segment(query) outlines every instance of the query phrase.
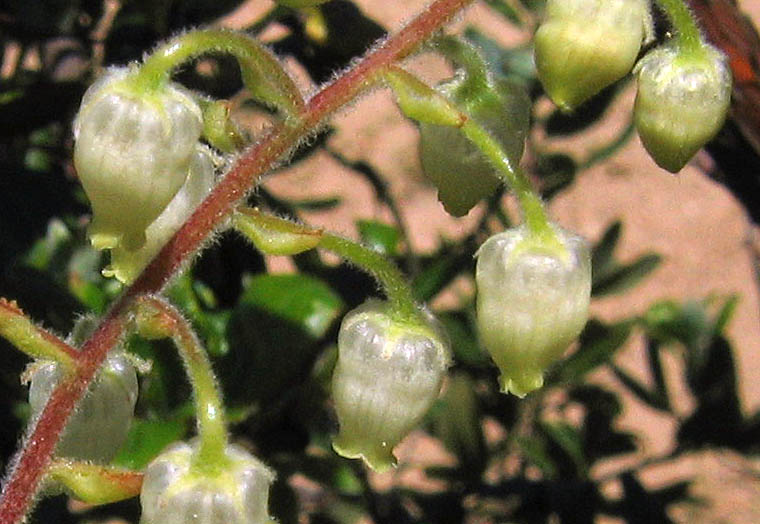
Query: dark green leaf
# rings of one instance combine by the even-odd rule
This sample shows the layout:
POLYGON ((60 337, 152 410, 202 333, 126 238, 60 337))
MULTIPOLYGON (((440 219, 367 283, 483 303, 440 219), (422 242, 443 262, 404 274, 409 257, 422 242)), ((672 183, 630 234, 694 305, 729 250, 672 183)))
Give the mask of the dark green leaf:
POLYGON ((592 289, 592 295, 599 296, 619 293, 635 286, 649 274, 658 267, 662 260, 659 254, 647 254, 642 256, 631 264, 624 265, 612 271, 607 275, 593 280, 592 289))
POLYGON ((592 371, 599 366, 608 362, 616 351, 627 341, 633 325, 633 321, 624 321, 614 324, 606 325, 597 320, 593 319, 588 322, 580 337, 580 346, 577 351, 557 367, 556 381, 562 383, 569 383, 580 382, 586 374, 592 371))
POLYGON ((541 421, 541 428, 551 441, 564 451, 567 456, 575 466, 578 474, 582 477, 586 475, 588 467, 586 461, 583 450, 583 442, 581 432, 574 427, 564 422, 555 422, 541 421))
POLYGON ((462 312, 449 312, 436 315, 443 325, 448 335, 451 342, 455 360, 466 365, 477 367, 486 367, 491 365, 490 357, 483 351, 481 346, 478 341, 471 322, 467 315, 462 312))
POLYGON ((508 4, 506 0, 486 0, 486 3, 496 11, 509 20, 510 22, 519 27, 523 27, 523 24, 518 13, 513 7, 508 4))
POLYGON ((229 352, 219 363, 225 377, 223 384, 229 397, 237 402, 248 402, 275 398, 287 390, 292 392, 294 387, 303 385, 320 347, 319 342, 327 333, 344 308, 342 300, 326 284, 315 278, 297 274, 293 275, 261 275, 251 278, 246 282, 244 292, 229 321, 228 330, 229 352))
POLYGON ((113 462, 114 465, 136 470, 140 470, 144 468, 167 446, 172 443, 183 439, 187 430, 187 425, 183 422, 175 420, 148 420, 135 418, 133 422, 126 442, 113 462))
POLYGON ((585 131, 591 126, 599 121, 610 106, 614 100, 619 89, 619 84, 617 83, 605 89, 578 108, 570 114, 560 111, 559 109, 554 111, 545 124, 546 133, 550 136, 562 136, 574 134, 585 131))
POLYGON ((474 383, 465 373, 456 373, 450 377, 447 389, 439 407, 435 412, 434 425, 434 435, 441 439, 445 446, 458 457, 460 472, 474 481, 479 479, 487 463, 485 444, 481 426, 481 416, 477 398, 474 392, 474 383))
POLYGON ((645 403, 654 408, 665 411, 669 410, 666 400, 660 397, 656 392, 652 392, 622 369, 615 365, 612 365, 612 370, 620 381, 636 396, 645 403))
POLYGON ((549 201, 555 194, 569 186, 574 181, 577 170, 576 162, 568 155, 557 153, 540 155, 537 162, 536 173, 540 180, 542 196, 549 201))
POLYGON ((596 278, 609 274, 618 266, 613 255, 619 241, 622 229, 622 222, 618 220, 608 226, 601 238, 592 248, 592 271, 596 278))
POLYGON ((398 255, 398 245, 400 238, 400 234, 397 228, 377 221, 359 220, 357 224, 362 241, 365 245, 384 255, 393 257, 398 255))
POLYGON ((309 276, 294 274, 292 275, 261 275, 251 278, 246 284, 244 294, 241 298, 240 305, 262 310, 284 320, 301 329, 315 339, 323 337, 344 307, 340 298, 325 284, 321 281, 309 276))
POLYGON ((545 442, 539 438, 518 437, 516 441, 525 457, 534 465, 540 469, 545 478, 549 479, 553 479, 557 477, 557 469, 551 457, 546 448, 545 442))
POLYGON ((656 396, 662 401, 665 408, 670 410, 670 405, 669 396, 660 357, 660 344, 656 341, 647 338, 646 343, 647 357, 649 365, 649 370, 654 382, 656 396))
POLYGON ((469 27, 465 32, 465 37, 479 48, 489 65, 489 69, 499 75, 520 83, 529 88, 536 83, 536 73, 532 46, 522 46, 510 48, 505 48, 498 42, 486 36, 477 30, 469 27))

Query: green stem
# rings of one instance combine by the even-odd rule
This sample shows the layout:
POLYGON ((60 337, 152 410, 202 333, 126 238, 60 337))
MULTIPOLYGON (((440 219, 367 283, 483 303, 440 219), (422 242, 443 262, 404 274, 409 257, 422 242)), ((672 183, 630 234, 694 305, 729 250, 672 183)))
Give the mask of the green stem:
POLYGON ((173 306, 156 297, 143 297, 136 301, 136 318, 139 334, 148 338, 171 338, 177 347, 186 369, 192 387, 200 441, 200 446, 194 458, 194 467, 206 473, 214 473, 224 468, 227 459, 225 451, 228 442, 225 413, 220 391, 209 359, 205 350, 189 324, 173 306))
POLYGON ((323 233, 318 246, 335 253, 367 272, 381 285, 391 305, 392 314, 402 321, 413 321, 419 317, 419 310, 416 305, 411 287, 395 264, 379 253, 360 244, 331 233, 323 233))
POLYGON ((434 42, 436 50, 442 54, 457 66, 463 68, 466 74, 463 82, 460 88, 476 95, 481 90, 490 88, 487 67, 482 57, 474 47, 453 36, 446 36, 438 39, 434 42))
POLYGON ((675 36, 673 40, 678 49, 683 57, 700 58, 704 55, 704 48, 705 44, 699 29, 689 8, 683 0, 656 0, 659 5, 666 14, 672 25, 675 30, 675 36))
POLYGON ((35 359, 43 359, 52 360, 59 363, 68 371, 72 371, 76 368, 77 350, 72 347, 56 336, 35 325, 31 320, 26 317, 21 309, 13 302, 0 298, 0 335, 6 339, 18 349, 35 359))
POLYGON ((333 252, 370 274, 382 287, 391 306, 392 313, 398 320, 410 322, 418 318, 419 312, 415 302, 412 290, 404 276, 394 263, 378 252, 363 245, 340 236, 309 227, 280 217, 263 213, 257 209, 242 207, 237 210, 233 222, 237 230, 249 237, 258 248, 265 253, 274 254, 293 254, 315 248, 321 248, 333 252), (277 240, 285 236, 292 240, 288 244, 297 248, 289 253, 272 251, 271 246, 283 243, 277 240))
MULTIPOLYGON (((561 246, 540 198, 523 172, 514 165, 498 140, 494 139, 486 129, 448 98, 409 72, 399 67, 391 66, 380 73, 393 91, 400 107, 407 116, 422 122, 458 127, 461 133, 480 151, 496 171, 496 175, 516 194, 523 214, 524 221, 533 238, 543 243, 561 246)), ((466 46, 461 46, 461 50, 466 50, 466 46)))
POLYGON ((182 64, 191 59, 210 52, 229 54, 235 57, 239 63, 245 85, 253 95, 264 102, 273 104, 290 116, 298 116, 303 110, 305 103, 298 87, 276 59, 264 46, 254 39, 244 34, 226 30, 202 30, 189 32, 179 36, 162 45, 146 58, 138 74, 136 82, 138 87, 147 91, 159 89, 169 81, 172 71, 182 64))
POLYGON ((499 143, 480 125, 472 119, 468 119, 461 127, 461 131, 481 152, 496 169, 496 174, 510 187, 517 197, 522 211, 524 222, 533 236, 545 242, 560 244, 540 198, 525 175, 518 167, 513 165, 508 156, 499 143))

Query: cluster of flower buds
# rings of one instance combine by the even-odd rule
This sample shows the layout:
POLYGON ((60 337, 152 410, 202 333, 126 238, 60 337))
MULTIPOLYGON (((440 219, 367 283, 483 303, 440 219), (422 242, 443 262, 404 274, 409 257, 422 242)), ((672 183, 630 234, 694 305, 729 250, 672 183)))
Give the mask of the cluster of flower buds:
POLYGON ((659 166, 674 173, 679 171, 699 149, 715 136, 723 124, 729 107, 731 90, 731 74, 722 54, 694 33, 686 45, 675 27, 676 34, 671 41, 650 51, 635 65, 642 43, 653 34, 648 0, 548 0, 546 8, 546 18, 535 35, 535 58, 539 77, 548 95, 562 110, 571 110, 609 85, 633 71, 638 76, 638 89, 634 111, 634 121, 643 145, 659 166))
POLYGON ((332 391, 341 431, 333 443, 334 450, 346 458, 361 458, 373 469, 382 472, 396 463, 391 449, 419 422, 437 397, 451 357, 448 339, 443 329, 430 313, 423 310, 424 322, 402 322, 394 319, 388 303, 372 300, 348 313, 342 321, 338 341, 338 359, 333 375, 332 391))
POLYGON ((544 369, 562 356, 567 347, 579 334, 587 321, 591 284, 590 248, 582 237, 556 227, 555 232, 560 245, 543 242, 533 236, 525 225, 491 236, 479 249, 476 269, 477 297, 477 324, 481 341, 501 371, 500 380, 502 391, 522 396, 542 386, 544 369))
POLYGON ((111 69, 86 92, 74 125, 75 146, 74 161, 78 175, 93 208, 93 219, 89 229, 89 236, 94 248, 114 250, 115 260, 109 272, 127 282, 154 256, 155 251, 183 222, 163 217, 159 225, 154 225, 171 204, 173 217, 184 213, 183 220, 198 202, 198 180, 213 177, 213 164, 203 157, 208 155, 199 141, 203 128, 202 112, 193 95, 177 84, 169 83, 158 88, 148 89, 138 83, 138 66, 111 69), (183 194, 177 203, 173 202, 186 184, 193 186, 194 198, 183 194))

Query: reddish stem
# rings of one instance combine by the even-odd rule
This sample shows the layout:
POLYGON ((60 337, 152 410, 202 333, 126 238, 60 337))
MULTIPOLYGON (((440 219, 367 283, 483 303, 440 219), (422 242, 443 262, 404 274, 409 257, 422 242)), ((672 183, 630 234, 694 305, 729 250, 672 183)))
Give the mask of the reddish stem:
POLYGON ((133 284, 113 306, 98 328, 83 346, 78 358, 78 370, 74 377, 64 381, 56 388, 10 472, 0 499, 0 524, 19 524, 28 512, 58 439, 71 411, 104 360, 109 349, 115 345, 123 334, 126 323, 124 317, 134 297, 159 292, 214 232, 224 225, 235 206, 247 195, 261 175, 267 171, 303 138, 311 133, 331 114, 374 85, 378 73, 414 52, 418 46, 475 0, 436 0, 400 31, 373 49, 355 66, 318 92, 307 104, 299 122, 276 126, 244 153, 235 165, 133 284))

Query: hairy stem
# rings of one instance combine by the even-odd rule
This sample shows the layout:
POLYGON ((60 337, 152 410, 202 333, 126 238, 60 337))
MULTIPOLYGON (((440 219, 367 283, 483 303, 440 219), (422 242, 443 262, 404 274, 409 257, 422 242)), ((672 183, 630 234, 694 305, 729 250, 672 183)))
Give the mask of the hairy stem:
POLYGON ((124 331, 126 323, 123 315, 135 297, 160 291, 215 231, 225 223, 239 201, 245 197, 262 174, 268 170, 302 139, 315 131, 325 118, 351 101, 371 86, 377 72, 406 57, 474 0, 436 0, 416 18, 395 35, 382 42, 353 67, 324 88, 308 101, 295 125, 282 124, 272 129, 255 145, 242 154, 236 164, 111 309, 101 324, 84 344, 77 360, 79 370, 56 388, 8 474, 0 499, 0 524, 19 524, 30 508, 61 432, 75 404, 81 397, 111 348, 118 342, 124 331))
POLYGON ((146 296, 138 299, 135 304, 135 315, 138 332, 148 338, 171 338, 179 352, 192 386, 200 443, 194 466, 204 471, 212 473, 225 466, 226 461, 227 433, 225 413, 220 391, 207 354, 201 343, 188 322, 179 311, 167 302, 155 296, 146 296))
POLYGON ((704 54, 704 43, 700 31, 690 10, 684 0, 656 0, 667 16, 675 30, 675 34, 674 41, 678 48, 684 56, 697 57, 701 58, 704 54))

